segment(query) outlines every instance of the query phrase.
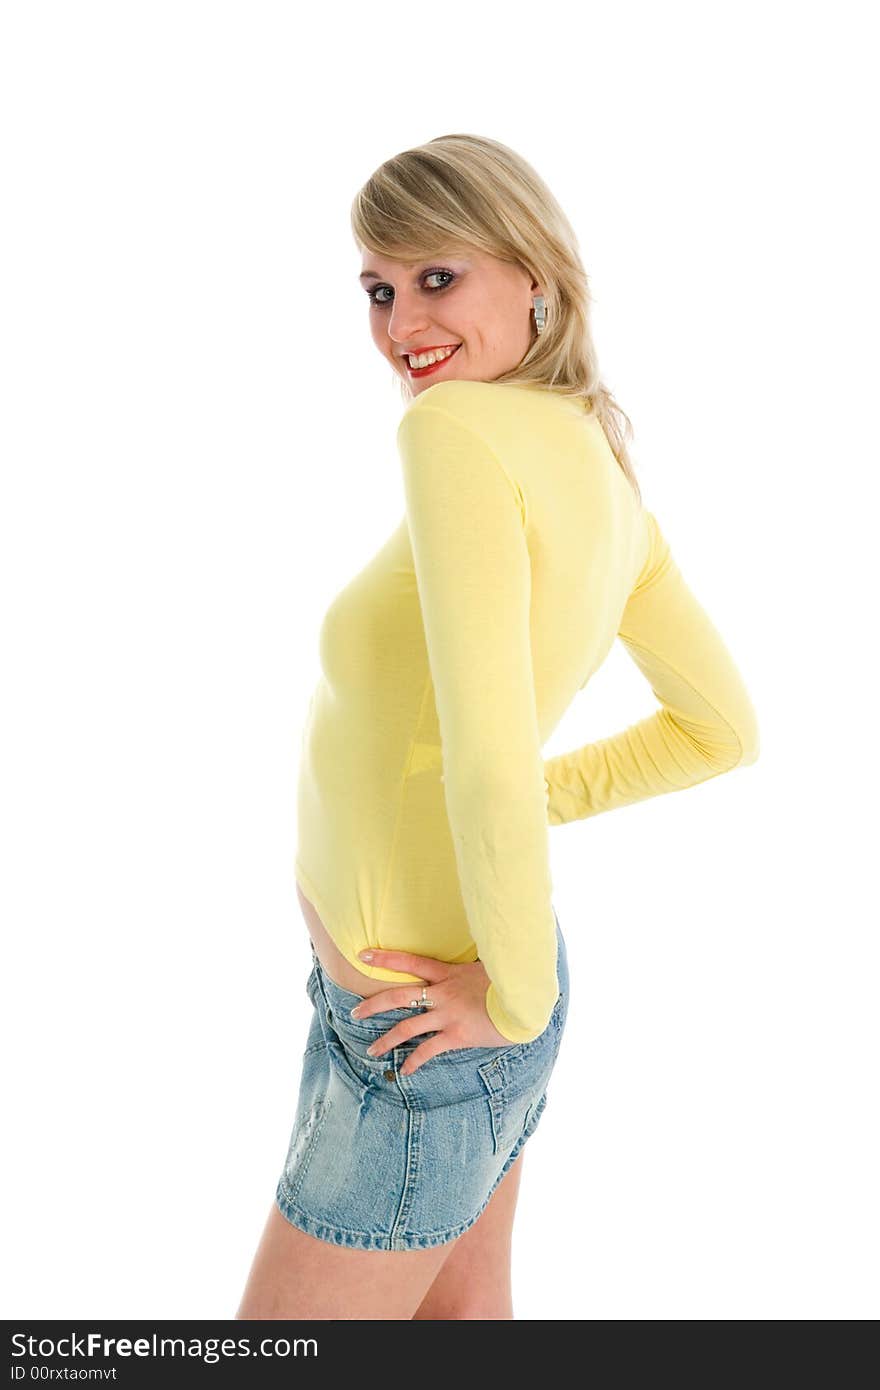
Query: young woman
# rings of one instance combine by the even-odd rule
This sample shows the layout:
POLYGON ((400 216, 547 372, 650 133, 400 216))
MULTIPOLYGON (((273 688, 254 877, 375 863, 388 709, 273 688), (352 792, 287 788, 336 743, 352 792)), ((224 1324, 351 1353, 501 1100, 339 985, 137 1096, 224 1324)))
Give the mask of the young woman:
POLYGON ((269 1218, 237 1314, 239 1318, 511 1319, 510 1250, 523 1147, 540 1121, 570 1006, 565 944, 551 899, 547 828, 700 783, 757 759, 755 712, 732 657, 678 570, 657 521, 644 507, 624 441, 625 416, 599 378, 589 322, 589 291, 573 230, 545 184, 515 152, 492 140, 452 134, 383 163, 357 195, 351 212, 374 343, 402 384, 407 403, 398 432, 406 514, 373 559, 336 597, 325 616, 320 642, 322 668, 301 749, 296 877, 315 962, 305 987, 313 1007, 291 1137, 269 1218), (544 761, 541 748, 619 636, 661 703, 655 714, 609 738, 544 761))

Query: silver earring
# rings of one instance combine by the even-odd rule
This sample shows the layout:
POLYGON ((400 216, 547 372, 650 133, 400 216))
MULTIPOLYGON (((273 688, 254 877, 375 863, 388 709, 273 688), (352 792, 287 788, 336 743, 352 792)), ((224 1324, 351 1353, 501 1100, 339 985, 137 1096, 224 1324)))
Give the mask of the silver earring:
POLYGON ((546 323, 546 317, 545 298, 540 295, 534 295, 533 302, 536 330, 538 334, 543 333, 546 323))

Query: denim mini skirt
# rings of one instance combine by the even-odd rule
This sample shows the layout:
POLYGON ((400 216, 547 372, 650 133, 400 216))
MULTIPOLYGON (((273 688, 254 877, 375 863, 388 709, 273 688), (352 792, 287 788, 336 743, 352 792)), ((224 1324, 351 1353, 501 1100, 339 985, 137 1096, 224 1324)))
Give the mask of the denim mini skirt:
POLYGON ((503 1046, 453 1049, 430 1058, 409 1076, 400 1074, 406 1058, 432 1034, 430 1029, 374 1058, 366 1049, 404 1017, 427 1009, 395 1008, 355 1021, 349 1012, 363 997, 340 987, 326 975, 314 950, 306 991, 313 1007, 304 1053, 295 1117, 274 1199, 289 1223, 316 1237, 343 1246, 365 1249, 401 1250, 430 1247, 454 1240, 476 1222, 497 1186, 535 1130, 548 1100, 548 1083, 557 1058, 568 1011, 569 981, 565 946, 556 911, 558 997, 546 1030, 535 1040, 503 1046))

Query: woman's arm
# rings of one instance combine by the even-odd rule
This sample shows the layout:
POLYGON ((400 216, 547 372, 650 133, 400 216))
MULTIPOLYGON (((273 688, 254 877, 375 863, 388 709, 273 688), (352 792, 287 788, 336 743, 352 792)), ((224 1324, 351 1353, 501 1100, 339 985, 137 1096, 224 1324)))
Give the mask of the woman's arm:
POLYGON ((538 728, 530 645, 530 565, 520 493, 491 449, 471 427, 442 408, 416 403, 402 418, 397 437, 403 471, 408 524, 441 736, 445 797, 463 901, 470 929, 491 984, 486 993, 486 1010, 494 1027, 513 1042, 536 1039, 547 1026, 558 992, 543 757, 538 728))
POLYGON ((647 513, 652 542, 646 566, 627 604, 619 630, 620 640, 651 686, 661 708, 656 713, 614 735, 545 761, 548 824, 556 825, 588 817, 664 793, 685 789, 739 766, 755 763, 759 752, 759 733, 755 712, 741 676, 723 640, 685 582, 652 513, 647 513))

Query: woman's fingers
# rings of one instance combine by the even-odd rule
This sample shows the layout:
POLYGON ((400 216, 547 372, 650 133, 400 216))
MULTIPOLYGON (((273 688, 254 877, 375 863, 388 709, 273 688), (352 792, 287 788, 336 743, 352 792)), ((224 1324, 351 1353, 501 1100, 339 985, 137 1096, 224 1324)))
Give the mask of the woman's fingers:
POLYGON ((432 1020, 431 1013, 414 1015, 408 1019, 394 1026, 368 1046, 366 1050, 367 1054, 372 1057, 381 1057, 387 1052, 416 1036, 428 1032, 434 1032, 436 1026, 432 1020))
MULTIPOLYGON (((423 1007, 421 1000, 421 984, 416 982, 399 986, 394 986, 362 999, 360 1003, 351 1010, 351 1017, 358 1019, 366 1019, 374 1014, 396 1009, 414 1007, 423 1007)), ((427 999, 435 998, 436 983, 427 990, 427 999)))
MULTIPOLYGON (((398 1045, 427 1032, 437 1034, 412 1054, 402 1072, 408 1075, 437 1052, 447 1050, 441 1031, 434 1019, 434 1009, 416 1013, 393 1027, 369 1046, 366 1052, 372 1057, 381 1057, 398 1045)), ((372 948, 359 953, 359 958, 372 964, 418 976, 427 987, 427 998, 436 1000, 436 986, 449 978, 453 968, 448 962, 408 952, 386 949, 372 948)), ((367 997, 352 1011, 353 1018, 364 1019, 392 1008, 421 1008, 421 983, 417 979, 367 997)))
POLYGON ((428 1039, 420 1046, 413 1051, 399 1070, 401 1075, 409 1075, 417 1069, 432 1057, 442 1052, 452 1050, 444 1040, 443 1032, 439 1032, 433 1037, 428 1039))
MULTIPOLYGON (((438 982, 446 978, 450 972, 450 963, 433 958, 401 951, 376 948, 371 948, 358 953, 360 959, 364 962, 390 969, 420 976, 426 983, 438 982)), ((412 987, 416 990, 420 989, 419 983, 413 982, 412 987)))

